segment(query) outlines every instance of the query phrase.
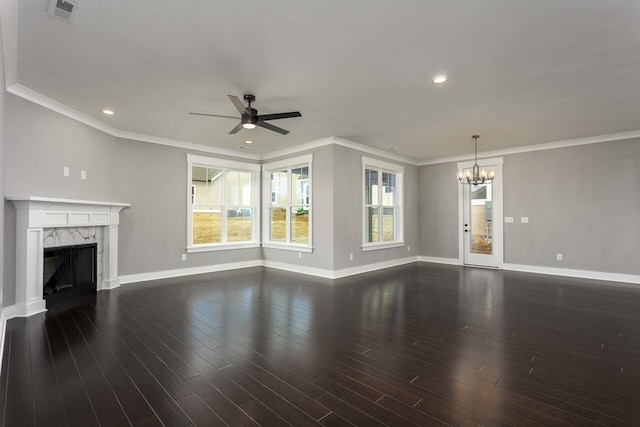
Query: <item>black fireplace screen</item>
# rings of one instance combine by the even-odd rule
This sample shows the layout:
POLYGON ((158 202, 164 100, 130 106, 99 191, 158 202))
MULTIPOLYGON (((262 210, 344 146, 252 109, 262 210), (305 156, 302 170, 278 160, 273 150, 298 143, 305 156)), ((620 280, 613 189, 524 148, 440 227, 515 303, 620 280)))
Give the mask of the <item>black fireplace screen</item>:
POLYGON ((44 298, 56 294, 79 288, 95 288, 97 281, 97 244, 86 244, 69 246, 48 248, 44 248, 44 259, 43 280, 44 284, 43 295, 44 298))

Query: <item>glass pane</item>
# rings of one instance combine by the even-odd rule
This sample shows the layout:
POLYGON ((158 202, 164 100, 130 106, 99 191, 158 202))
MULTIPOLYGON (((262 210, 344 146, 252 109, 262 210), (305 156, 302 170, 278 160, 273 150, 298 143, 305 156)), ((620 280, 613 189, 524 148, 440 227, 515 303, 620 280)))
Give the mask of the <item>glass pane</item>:
POLYGON ((231 209, 227 210, 227 242, 233 242, 252 241, 252 226, 251 209, 247 208, 241 208, 237 209, 231 209))
POLYGON ((383 222, 382 226, 383 230, 383 241, 393 241, 397 240, 397 233, 396 226, 397 222, 396 217, 397 209, 393 208, 383 208, 383 222))
POLYGON ((270 240, 275 241, 286 242, 286 208, 270 208, 270 240))
POLYGON ((292 169, 291 176, 291 183, 292 205, 302 205, 309 204, 309 172, 308 167, 303 167, 299 168, 292 169))
POLYGON ((251 205, 251 172, 235 171, 227 171, 226 173, 225 188, 226 204, 230 206, 246 206, 251 205))
POLYGON ((291 207, 291 242, 294 243, 309 244, 309 224, 308 220, 309 206, 291 207))
POLYGON ((378 171, 367 169, 365 169, 365 205, 377 204, 379 203, 378 198, 378 171))
POLYGON ((492 184, 484 184, 476 186, 470 186, 471 212, 471 251, 475 254, 481 254, 492 255, 492 235, 493 207, 491 198, 492 188, 492 184))
POLYGON ((194 206, 193 215, 193 243, 196 244, 221 243, 222 230, 221 221, 221 212, 220 208, 204 208, 200 207, 197 210, 194 206))
POLYGON ((222 205, 221 194, 222 170, 197 166, 192 166, 192 203, 202 205, 222 205))
POLYGON ((383 172, 382 175, 383 194, 382 195, 382 204, 386 206, 396 206, 396 174, 383 172))
POLYGON ((370 243, 379 241, 379 209, 374 207, 367 207, 365 213, 365 242, 370 243))
POLYGON ((270 183, 271 193, 271 206, 283 206, 288 204, 287 189, 287 171, 285 170, 283 171, 271 172, 270 177, 271 185, 270 183))

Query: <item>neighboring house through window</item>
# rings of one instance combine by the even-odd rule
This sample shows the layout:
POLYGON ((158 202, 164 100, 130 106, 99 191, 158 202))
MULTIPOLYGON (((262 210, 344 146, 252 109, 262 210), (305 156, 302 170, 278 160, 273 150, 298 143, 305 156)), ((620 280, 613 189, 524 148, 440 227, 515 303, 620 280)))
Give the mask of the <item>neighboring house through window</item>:
POLYGON ((372 158, 363 157, 363 243, 362 247, 363 251, 395 247, 404 245, 403 230, 403 181, 404 167, 372 158))
POLYGON ((311 173, 313 155, 306 155, 263 165, 263 183, 265 203, 263 217, 263 246, 307 252, 312 252, 312 217, 311 202, 312 194, 311 173))
POLYGON ((188 234, 187 251, 191 252, 259 246, 259 192, 258 177, 260 166, 255 164, 231 161, 187 154, 189 199, 188 208, 188 234))

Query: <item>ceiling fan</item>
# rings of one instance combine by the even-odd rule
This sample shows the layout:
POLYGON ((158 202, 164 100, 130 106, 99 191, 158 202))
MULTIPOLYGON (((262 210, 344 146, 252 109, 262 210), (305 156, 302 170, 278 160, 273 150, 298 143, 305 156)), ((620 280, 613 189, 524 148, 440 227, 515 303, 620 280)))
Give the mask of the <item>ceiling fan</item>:
MULTIPOLYGON (((297 111, 293 112, 259 115, 257 110, 251 107, 251 103, 255 101, 255 96, 251 94, 245 94, 244 99, 249 103, 246 108, 237 96, 227 95, 231 101, 241 114, 240 123, 229 132, 229 134, 234 134, 238 132, 243 128, 248 129, 253 129, 257 126, 285 135, 290 132, 286 130, 265 122, 271 120, 290 118, 297 117, 301 117, 301 113, 297 111)), ((236 117, 228 116, 194 112, 188 114, 216 117, 239 119, 236 117)))

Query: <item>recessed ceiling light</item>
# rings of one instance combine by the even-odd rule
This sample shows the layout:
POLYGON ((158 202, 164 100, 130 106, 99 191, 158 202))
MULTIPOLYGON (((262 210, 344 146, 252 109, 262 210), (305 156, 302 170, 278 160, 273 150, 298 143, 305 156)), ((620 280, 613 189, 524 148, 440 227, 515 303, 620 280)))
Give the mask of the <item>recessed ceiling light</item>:
POLYGON ((247 144, 251 144, 254 142, 250 140, 246 140, 245 143, 247 144))
POLYGON ((443 74, 444 75, 438 75, 434 77, 433 76, 432 83, 437 84, 442 84, 448 81, 449 79, 449 77, 448 76, 443 74))
POLYGON ((108 115, 114 115, 114 111, 107 109, 103 109, 102 112, 103 114, 108 115))

